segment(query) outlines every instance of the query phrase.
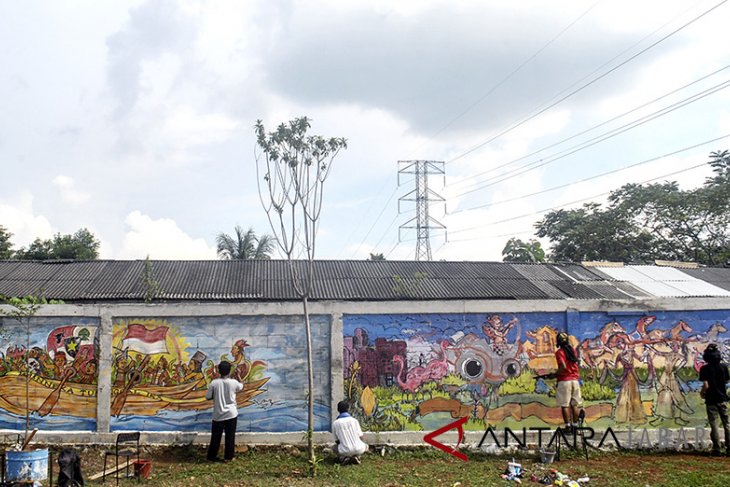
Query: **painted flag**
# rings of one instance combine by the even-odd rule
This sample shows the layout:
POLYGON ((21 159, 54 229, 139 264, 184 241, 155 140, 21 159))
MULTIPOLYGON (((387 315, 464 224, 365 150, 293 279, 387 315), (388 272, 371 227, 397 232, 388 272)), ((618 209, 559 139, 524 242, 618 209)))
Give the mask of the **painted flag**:
POLYGON ((50 332, 47 338, 47 351, 52 360, 58 352, 62 352, 73 358, 84 349, 91 349, 85 351, 89 356, 93 356, 94 343, 97 331, 97 327, 93 326, 82 326, 68 325, 70 326, 59 327, 50 332))
POLYGON ((140 353, 144 354, 167 353, 166 338, 168 326, 159 326, 152 329, 147 329, 143 324, 129 324, 127 328, 127 333, 122 343, 122 347, 140 353))

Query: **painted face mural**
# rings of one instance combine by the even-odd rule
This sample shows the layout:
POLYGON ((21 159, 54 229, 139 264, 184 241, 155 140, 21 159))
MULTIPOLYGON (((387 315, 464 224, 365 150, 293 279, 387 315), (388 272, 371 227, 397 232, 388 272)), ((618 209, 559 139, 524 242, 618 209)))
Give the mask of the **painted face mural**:
POLYGON ((33 318, 29 324, 30 334, 26 335, 26 326, 8 320, 4 321, 2 329, 0 359, 0 428, 15 429, 25 427, 26 405, 26 382, 28 387, 27 410, 33 427, 44 428, 93 429, 96 423, 97 405, 97 369, 99 346, 99 329, 97 320, 86 318, 33 318))
MULTIPOLYGON (((114 352, 112 373, 111 430, 140 429, 163 431, 207 431, 210 426, 212 402, 204 398, 209 383, 218 376, 217 365, 222 359, 232 363, 231 377, 241 382, 244 387, 236 396, 239 412, 238 431, 294 431, 306 429, 306 412, 304 391, 306 386, 305 346, 297 317, 240 317, 178 317, 166 319, 119 319, 114 322, 112 344, 114 352)), ((322 353, 323 347, 329 344, 329 322, 322 317, 313 317, 313 327, 317 332, 314 345, 319 353, 315 354, 315 368, 319 371, 318 381, 328 380, 329 353, 322 353)), ((324 388, 316 394, 315 406, 316 430, 327 429, 329 424, 329 389, 324 388)))
POLYGON ((569 330, 571 344, 579 353, 584 405, 587 421, 592 427, 672 427, 705 425, 704 405, 698 393, 697 371, 701 365, 702 352, 708 343, 718 343, 723 353, 728 354, 727 326, 730 316, 727 311, 694 311, 612 316, 602 313, 582 313, 567 326, 565 313, 382 315, 344 315, 344 394, 354 405, 353 410, 368 430, 433 430, 460 417, 470 417, 465 428, 554 426, 563 422, 560 410, 555 403, 555 381, 539 377, 555 369, 556 338, 559 331, 569 330))

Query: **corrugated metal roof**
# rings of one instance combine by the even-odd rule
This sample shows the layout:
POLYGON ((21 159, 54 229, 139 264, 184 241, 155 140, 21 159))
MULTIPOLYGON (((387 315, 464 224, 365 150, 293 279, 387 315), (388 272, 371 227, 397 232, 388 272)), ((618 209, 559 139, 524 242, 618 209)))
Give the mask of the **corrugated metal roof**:
POLYGON ((524 277, 532 281, 552 281, 563 280, 566 278, 562 275, 556 274, 551 267, 543 264, 522 264, 516 263, 511 266, 521 274, 524 277))
MULTIPOLYGON (((606 299, 625 299, 635 297, 639 297, 634 294, 627 293, 626 291, 615 285, 619 283, 587 281, 582 283, 580 283, 597 293, 602 297, 606 299)), ((643 293, 645 298, 647 293, 643 293)))
POLYGON ((554 270, 560 276, 566 275, 570 278, 577 281, 595 281, 604 280, 603 277, 593 272, 592 270, 577 264, 547 264, 547 266, 554 270))
POLYGON ((584 284, 570 281, 556 281, 553 285, 568 296, 578 299, 602 299, 603 297, 601 294, 593 290, 584 284))
POLYGON ((651 294, 627 282, 613 281, 609 283, 614 286, 619 290, 624 292, 628 296, 632 298, 640 299, 644 298, 648 298, 652 296, 651 294))
MULTIPOLYGON (((578 265, 514 264, 495 262, 338 261, 314 261, 314 286, 310 300, 382 300, 533 299, 620 299, 656 296, 728 296, 728 290, 693 276, 706 276, 730 285, 730 273, 723 269, 699 269, 683 270, 637 266, 586 269, 578 265)), ((297 300, 298 296, 290 279, 290 263, 283 260, 258 260, 254 261, 150 261, 152 278, 159 284, 158 300, 261 301, 297 300)), ((11 296, 34 294, 67 301, 141 301, 145 295, 145 261, 52 261, 40 262, 0 261, 0 293, 11 296)), ((306 262, 300 261, 291 263, 301 275, 306 271, 306 262)))
POLYGON ((665 297, 677 297, 692 296, 696 297, 715 296, 730 296, 730 291, 694 277, 683 270, 670 267, 665 267, 641 265, 632 265, 621 267, 597 267, 598 270, 613 279, 627 282, 654 296, 665 297))
POLYGON ((730 268, 698 268, 696 269, 682 269, 682 272, 687 274, 695 278, 712 284, 723 289, 730 291, 730 268))
POLYGON ((571 297, 561 291, 550 282, 552 281, 544 281, 536 280, 531 283, 542 291, 548 298, 553 299, 565 299, 571 297))

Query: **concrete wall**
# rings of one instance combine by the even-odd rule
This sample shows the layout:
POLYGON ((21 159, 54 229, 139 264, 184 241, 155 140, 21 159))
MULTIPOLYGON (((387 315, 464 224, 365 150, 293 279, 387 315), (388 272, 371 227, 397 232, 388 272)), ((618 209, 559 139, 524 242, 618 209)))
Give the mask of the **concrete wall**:
MULTIPOLYGON (((587 404, 596 427, 660 428, 704 425, 704 413, 692 375, 695 356, 706 344, 715 324, 730 326, 730 302, 726 299, 649 300, 645 301, 473 301, 357 303, 309 303, 314 333, 316 440, 329 441, 329 424, 336 415, 336 402, 349 397, 372 442, 422 443, 423 431, 443 426, 463 413, 471 415, 467 429, 480 430, 487 424, 516 428, 557 425, 550 384, 531 381, 531 373, 552 367, 546 342, 553 332, 567 330, 584 349, 584 376, 593 392, 587 404), (618 395, 633 385, 621 368, 614 368, 620 355, 637 370, 642 418, 624 418, 617 414, 618 395), (606 351, 595 342, 610 322, 613 342, 606 351), (645 316, 657 317, 646 329, 653 337, 637 335, 636 324, 645 316), (605 370, 618 374, 600 382, 605 370), (417 375, 417 366, 429 371, 429 376, 417 375), (481 370, 470 358, 484 360, 481 370)), ((240 378, 250 385, 240 410, 239 441, 261 443, 301 443, 306 423, 306 367, 300 303, 234 304, 190 304, 46 306, 30 321, 30 335, 26 337, 25 328, 7 316, 1 321, 0 428, 9 436, 25 427, 25 381, 23 352, 29 344, 34 358, 29 405, 31 426, 49 440, 106 442, 119 430, 144 430, 149 442, 206 442, 211 412, 201 395, 214 373, 212 366, 223 358, 234 362, 240 378)), ((717 339, 722 345, 729 335, 716 326, 717 339)))

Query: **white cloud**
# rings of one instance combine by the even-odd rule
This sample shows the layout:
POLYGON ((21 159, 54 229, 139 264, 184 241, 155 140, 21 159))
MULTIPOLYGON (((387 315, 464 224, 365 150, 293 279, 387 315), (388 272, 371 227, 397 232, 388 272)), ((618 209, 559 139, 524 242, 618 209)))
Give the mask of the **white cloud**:
MULTIPOLYGON (((666 35, 713 5, 678 0, 635 2, 522 1, 370 0, 362 2, 284 0, 280 2, 125 0, 109 6, 74 8, 64 3, 0 2, 0 43, 11 47, 0 51, 0 63, 9 68, 0 81, 0 91, 7 94, 0 116, 0 159, 4 164, 0 187, 0 223, 14 233, 16 246, 82 227, 94 229, 105 258, 215 257, 214 248, 202 240, 239 224, 270 233, 257 195, 252 124, 260 117, 269 129, 298 115, 312 117, 312 134, 347 137, 350 147, 338 157, 326 187, 317 258, 366 258, 371 251, 395 258, 414 259, 414 232, 401 232, 405 241, 397 246, 398 227, 414 216, 414 204, 404 202, 398 215, 398 199, 415 188, 406 177, 398 188, 398 159, 446 160, 446 187, 435 177, 428 186, 446 198, 449 211, 480 208, 444 216, 435 204, 431 214, 448 226, 450 244, 435 234, 431 241, 435 259, 501 259, 500 249, 509 237, 532 238, 536 211, 706 161, 708 152, 730 147, 727 139, 646 166, 502 205, 483 206, 560 185, 730 133, 730 88, 544 167, 470 193, 463 193, 510 169, 570 151, 572 146, 722 81, 728 70, 639 112, 564 143, 560 142, 727 64, 724 6, 516 129, 511 127, 666 35), (64 174, 56 178, 28 178, 29 166, 40 174, 64 174), (529 217, 498 224, 493 222, 531 213, 529 217), (506 164, 549 145, 534 156, 506 164), (485 145, 462 157, 472 146, 485 145)), ((699 170, 673 176, 684 188, 700 184, 706 174, 699 170)))
POLYGON ((87 202, 90 198, 90 194, 79 190, 75 188, 75 182, 73 178, 64 175, 60 175, 53 179, 53 184, 59 189, 62 200, 66 203, 76 206, 87 202))
POLYGON ((208 113, 197 113, 192 107, 180 106, 171 113, 164 122, 162 135, 167 138, 171 146, 177 145, 177 149, 183 151, 198 146, 224 141, 231 137, 240 127, 240 123, 222 114, 208 113))
POLYGON ((124 221, 130 228, 123 239, 121 248, 115 258, 122 259, 142 259, 148 256, 152 259, 174 259, 207 260, 216 258, 216 248, 209 246, 204 239, 191 237, 178 227, 174 220, 167 218, 154 219, 137 211, 132 211, 124 221))
POLYGON ((33 195, 29 192, 25 191, 10 200, 4 201, 0 200, 0 224, 13 234, 11 241, 14 245, 15 249, 26 246, 37 238, 45 239, 53 237, 54 229, 47 218, 44 216, 35 214, 33 206, 33 195))

